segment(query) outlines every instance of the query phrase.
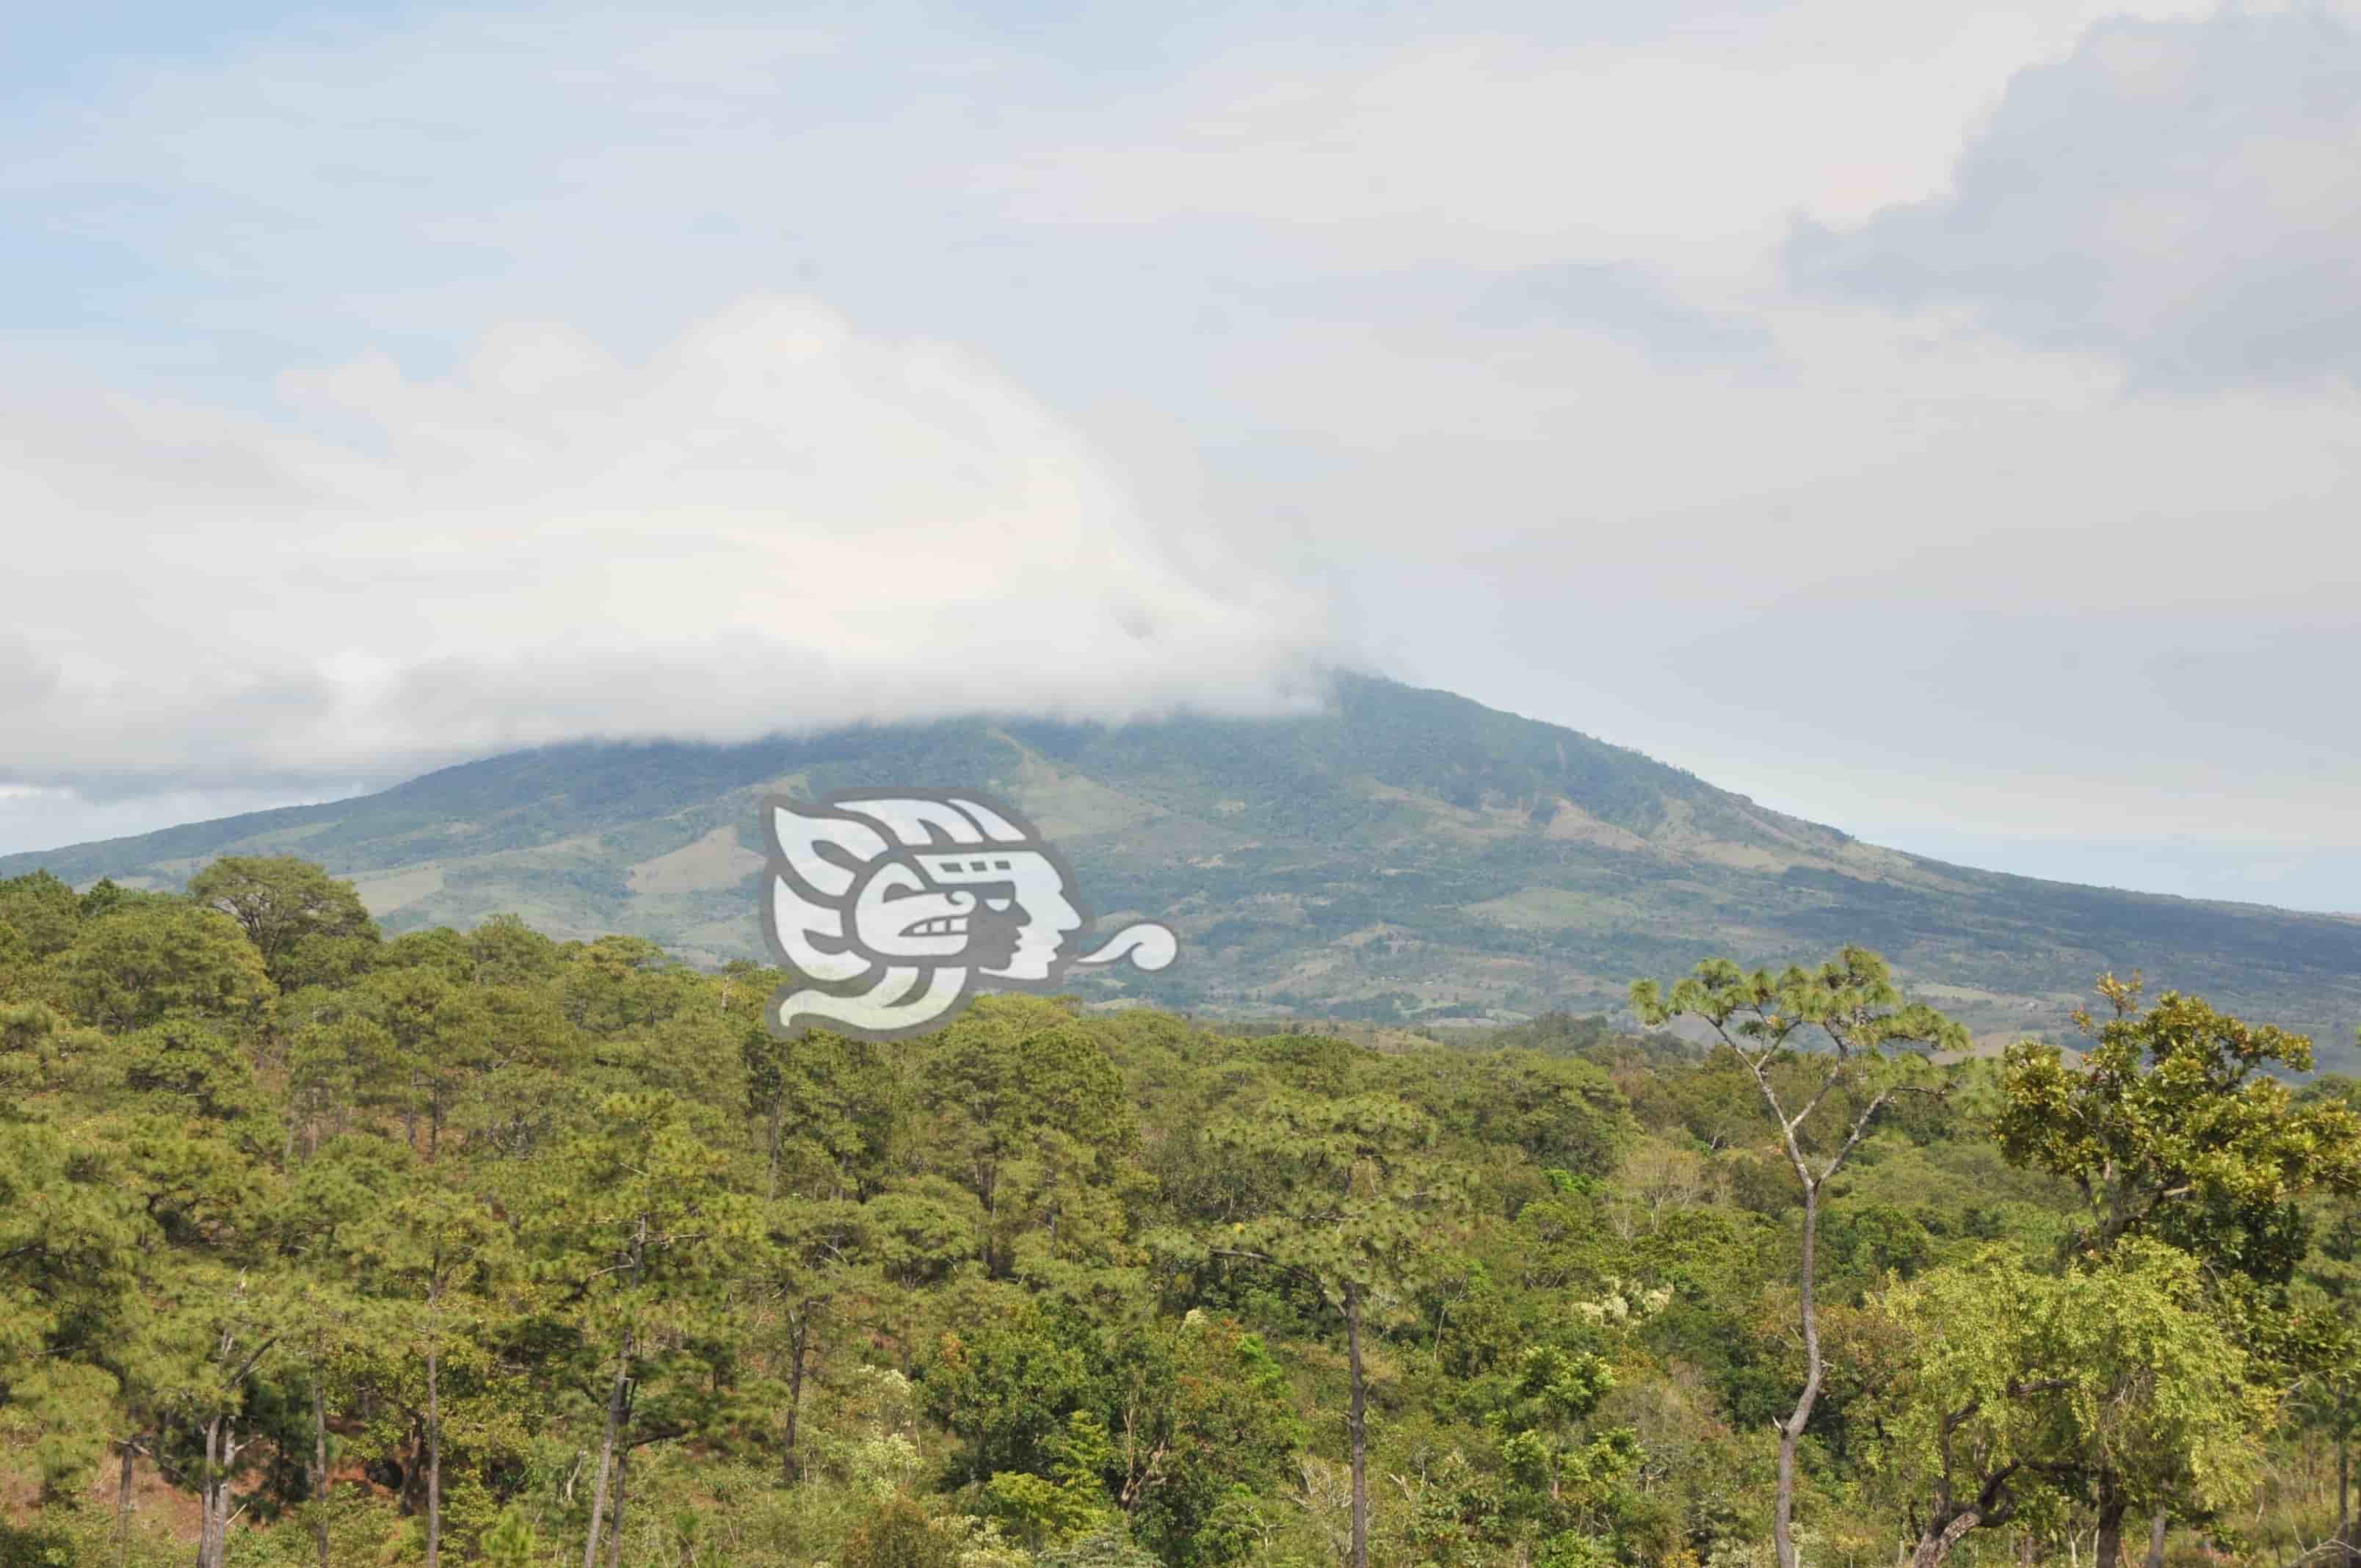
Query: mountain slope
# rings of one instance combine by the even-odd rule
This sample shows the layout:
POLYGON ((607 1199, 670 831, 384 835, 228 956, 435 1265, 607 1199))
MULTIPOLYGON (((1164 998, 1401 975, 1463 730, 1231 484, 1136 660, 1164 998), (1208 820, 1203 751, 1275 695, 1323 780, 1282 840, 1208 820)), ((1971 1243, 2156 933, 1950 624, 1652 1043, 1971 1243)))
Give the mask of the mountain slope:
POLYGON ((1765 962, 1816 959, 1847 939, 1884 950, 1923 992, 1984 1030, 2057 1029, 2100 970, 2135 969, 2238 1012, 2312 1031, 2328 1057, 2347 1057, 2361 1008, 2361 920, 2097 889, 1973 871, 1884 850, 1764 807, 1635 752, 1438 692, 1345 675, 1323 713, 1270 722, 1185 718, 1119 728, 971 719, 728 746, 579 744, 517 753, 436 772, 378 795, 0 860, 0 875, 45 866, 80 884, 102 875, 173 886, 217 853, 298 853, 354 879, 390 928, 460 923, 508 909, 560 936, 640 932, 699 962, 758 954, 756 797, 873 784, 966 785, 1013 797, 1067 850, 1101 918, 1129 913, 1170 918, 1184 935, 1184 961, 1135 992, 1183 1007, 1433 1020, 1616 1005, 1632 976, 1678 972, 1710 952, 1765 962))

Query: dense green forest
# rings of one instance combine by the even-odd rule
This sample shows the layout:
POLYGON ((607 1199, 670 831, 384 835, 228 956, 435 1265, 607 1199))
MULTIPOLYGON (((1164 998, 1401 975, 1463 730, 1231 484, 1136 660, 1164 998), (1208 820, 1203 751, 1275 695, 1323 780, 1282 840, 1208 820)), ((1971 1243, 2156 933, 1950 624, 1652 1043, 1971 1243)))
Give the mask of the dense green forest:
POLYGON ((1567 1015, 1399 1049, 1064 1000, 989 998, 935 1035, 879 1047, 820 1034, 782 1043, 760 1023, 776 971, 683 967, 644 938, 555 942, 512 918, 382 937, 348 885, 295 860, 223 859, 172 894, 22 875, 0 893, 0 1564, 829 1564, 839 1568, 1217 1563, 1860 1568, 1892 1563, 2335 1562, 2361 1380, 2361 1084, 2310 1072, 2310 1042, 2107 978, 2075 1052, 2028 1041, 2001 1058, 1963 1057, 1958 1025, 1898 994, 1874 954, 1846 948, 1820 970, 1752 974, 1722 961, 1633 989, 1643 1035, 1567 1015))

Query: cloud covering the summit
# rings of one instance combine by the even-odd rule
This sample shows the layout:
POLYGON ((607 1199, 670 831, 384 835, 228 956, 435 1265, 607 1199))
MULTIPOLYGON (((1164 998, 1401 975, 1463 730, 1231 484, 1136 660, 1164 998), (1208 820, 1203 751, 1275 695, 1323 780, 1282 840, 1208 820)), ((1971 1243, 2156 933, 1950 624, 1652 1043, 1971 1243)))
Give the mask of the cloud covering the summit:
POLYGON ((442 377, 415 378, 381 355, 280 378, 275 420, 100 397, 12 411, 15 455, 0 483, 0 508, 30 523, 29 550, 50 591, 20 609, 0 652, 22 784, 233 784, 256 774, 359 776, 588 735, 737 740, 775 731, 984 710, 1117 719, 1187 708, 1276 712, 1311 698, 1323 626, 1318 607, 1288 586, 1150 527, 1126 486, 1056 414, 971 356, 939 343, 867 337, 808 299, 742 301, 642 358, 622 358, 564 326, 517 326, 493 333, 442 377))

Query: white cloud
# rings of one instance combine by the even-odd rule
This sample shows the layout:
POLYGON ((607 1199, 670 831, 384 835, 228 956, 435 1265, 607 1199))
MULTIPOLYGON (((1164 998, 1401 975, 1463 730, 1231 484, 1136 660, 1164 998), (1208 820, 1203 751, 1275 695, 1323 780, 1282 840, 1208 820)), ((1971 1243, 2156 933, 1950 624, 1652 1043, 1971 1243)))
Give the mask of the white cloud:
POLYGON ((2361 534, 2345 523, 2361 495, 2361 449, 2346 403, 2275 392, 2125 399, 2108 367, 1929 326, 1904 331, 1841 313, 1791 311, 1773 318, 1783 354, 1767 370, 1667 360, 1573 325, 1471 333, 1446 323, 1379 331, 1313 326, 1240 345, 1235 381, 1294 464, 1230 488, 1227 500, 1306 515, 1346 568, 1345 588, 1394 669, 1638 747, 1782 807, 1880 838, 1913 822, 2016 837, 2361 839, 2350 778, 2361 775, 2361 738, 2343 720, 2361 641, 2350 609, 2361 587, 2361 534))
POLYGON ((2112 22, 2090 31, 2069 60, 2024 72, 1962 159, 1949 189, 1925 201, 1897 204, 1857 226, 1805 225, 1787 251, 1790 269, 1801 282, 1905 308, 1952 306, 2033 345, 2104 353, 2145 386, 2289 385, 2329 379, 2361 385, 2361 33, 2326 13, 2225 14, 2201 25, 2112 22))
POLYGON ((642 361, 619 359, 566 328, 518 326, 492 334, 448 377, 417 380, 381 356, 282 378, 277 420, 104 398, 12 410, 0 510, 23 522, 17 571, 29 586, 0 663, 0 717, 13 735, 6 771, 22 783, 141 773, 214 780, 253 773, 346 774, 590 734, 737 739, 785 729, 985 709, 1119 718, 1189 706, 1255 712, 1297 701, 1325 636, 1319 608, 1236 560, 1211 559, 1158 529, 1111 468, 1058 418, 989 367, 942 344, 867 337, 807 299, 742 302, 642 361))
POLYGON ((1055 150, 980 166, 974 181, 1024 222, 1085 228, 1251 224, 1261 236, 1405 263, 1443 259, 1505 268, 1638 255, 1707 272, 1747 271, 1795 211, 1845 224, 1941 188, 1968 127, 2026 62, 2067 46, 2090 16, 2129 10, 2170 16, 2202 8, 2181 0, 1964 6, 1817 2, 1684 18, 1645 37, 1559 41, 1546 32, 1579 22, 1535 17, 1530 26, 1439 37, 1355 49, 1323 38, 1237 51, 1150 98, 1041 118, 1036 129, 1055 150))

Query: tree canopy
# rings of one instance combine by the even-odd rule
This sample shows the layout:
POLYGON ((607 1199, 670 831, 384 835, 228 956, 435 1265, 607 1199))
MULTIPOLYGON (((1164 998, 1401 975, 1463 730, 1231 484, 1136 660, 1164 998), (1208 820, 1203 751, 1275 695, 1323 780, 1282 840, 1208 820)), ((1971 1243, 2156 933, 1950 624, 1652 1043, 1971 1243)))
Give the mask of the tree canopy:
POLYGON ((281 1563, 1050 1565, 1753 1568, 1774 1562, 2073 1562, 2142 1521, 2188 1563, 2313 1561, 2348 1522, 2361 1228, 2353 1085, 2297 1082, 2309 1046, 2183 997, 2105 983, 2084 1052, 2037 1040, 1980 1058, 1874 954, 1850 947, 1821 967, 1753 970, 1721 959, 1637 997, 1634 1020, 1563 1019, 1371 1047, 1064 999, 988 996, 944 1029, 889 1045, 766 1033, 759 1010, 785 978, 741 965, 707 973, 634 938, 555 941, 513 918, 383 938, 345 884, 298 861, 218 861, 178 894, 26 876, 0 886, 0 1563, 281 1563))

